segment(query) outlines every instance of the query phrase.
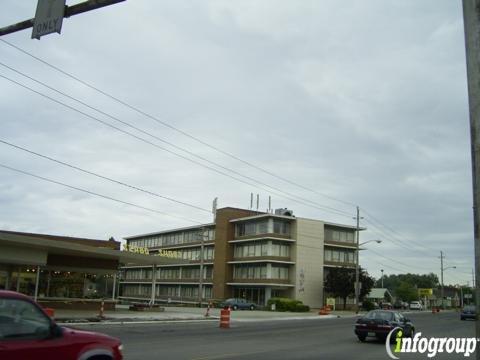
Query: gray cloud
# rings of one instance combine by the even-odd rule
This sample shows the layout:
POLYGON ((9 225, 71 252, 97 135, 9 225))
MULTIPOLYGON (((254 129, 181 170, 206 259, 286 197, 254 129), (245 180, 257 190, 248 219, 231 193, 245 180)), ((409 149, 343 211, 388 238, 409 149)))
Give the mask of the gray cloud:
MULTIPOLYGON (((374 275, 379 276, 381 268, 417 272, 439 272, 439 250, 446 251, 448 261, 460 267, 445 277, 451 283, 469 282, 473 258, 470 163, 465 62, 461 3, 448 1, 352 1, 186 1, 168 2, 130 1, 65 20, 61 35, 48 35, 40 41, 30 40, 29 30, 3 38, 163 120, 231 153, 329 197, 325 197, 288 184, 220 154, 126 108, 0 43, 0 61, 15 67, 110 114, 209 159, 275 187, 352 215, 343 215, 309 207, 215 173, 122 134, 0 79, 1 138, 87 169, 206 208, 217 195, 221 206, 249 207, 250 192, 261 193, 262 207, 266 209, 268 194, 273 196, 274 206, 294 208, 296 215, 354 224, 355 207, 330 199, 334 198, 357 204, 366 211, 362 225, 369 227, 361 239, 383 238, 383 243, 370 249, 407 265, 395 263, 368 251, 362 252, 361 262, 374 275)), ((103 200, 0 169, 1 228, 103 238, 123 236, 194 224, 103 200)), ((0 145, 0 162, 113 197, 195 220, 210 221, 208 214, 116 186, 0 145)), ((1 26, 33 16, 36 1, 5 1, 0 18, 1 26)), ((129 129, 0 67, 0 72, 124 129, 129 129)))

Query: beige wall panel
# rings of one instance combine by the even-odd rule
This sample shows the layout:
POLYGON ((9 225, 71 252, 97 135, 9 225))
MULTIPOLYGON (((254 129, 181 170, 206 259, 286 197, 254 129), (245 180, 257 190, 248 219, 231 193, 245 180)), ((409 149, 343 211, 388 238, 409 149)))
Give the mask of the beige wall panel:
POLYGON ((293 234, 297 241, 294 253, 296 265, 294 268, 295 284, 295 298, 302 301, 306 305, 315 308, 323 306, 323 275, 324 253, 324 223, 320 221, 298 218, 296 218, 296 224, 293 229, 293 234))

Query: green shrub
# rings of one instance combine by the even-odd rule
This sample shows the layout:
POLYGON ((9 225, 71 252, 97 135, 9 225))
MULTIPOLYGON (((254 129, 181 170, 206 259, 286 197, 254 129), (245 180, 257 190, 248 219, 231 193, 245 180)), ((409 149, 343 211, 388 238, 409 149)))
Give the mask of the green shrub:
POLYGON ((369 311, 374 310, 375 306, 373 302, 370 300, 364 300, 362 306, 366 311, 369 311))
POLYGON ((297 305, 295 309, 295 312, 308 312, 310 311, 310 307, 308 305, 298 304, 297 305))
POLYGON ((310 309, 307 305, 303 305, 301 301, 287 298, 271 298, 270 300, 269 298, 267 305, 269 310, 271 310, 272 303, 273 304, 275 304, 275 311, 279 311, 282 312, 286 311, 295 312, 306 312, 310 310, 310 309))

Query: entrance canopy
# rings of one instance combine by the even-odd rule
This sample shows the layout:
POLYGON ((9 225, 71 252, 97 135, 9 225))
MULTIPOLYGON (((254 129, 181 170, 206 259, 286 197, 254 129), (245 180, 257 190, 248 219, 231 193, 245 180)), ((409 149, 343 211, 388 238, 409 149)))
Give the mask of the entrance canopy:
POLYGON ((120 244, 115 241, 112 247, 112 241, 104 241, 35 234, 30 234, 4 231, 0 231, 0 264, 11 265, 25 265, 58 268, 68 268, 86 271, 115 272, 120 265, 141 265, 145 266, 179 264, 183 260, 164 257, 139 254, 111 248, 120 244))

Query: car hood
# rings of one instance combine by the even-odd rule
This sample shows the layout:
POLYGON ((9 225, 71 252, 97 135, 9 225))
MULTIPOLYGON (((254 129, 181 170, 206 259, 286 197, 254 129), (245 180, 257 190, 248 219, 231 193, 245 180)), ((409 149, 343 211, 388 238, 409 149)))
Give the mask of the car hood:
POLYGON ((98 342, 98 341, 111 343, 113 345, 117 344, 121 344, 120 340, 118 339, 102 333, 88 331, 80 330, 62 326, 61 328, 64 336, 78 337, 86 340, 90 340, 98 342))

